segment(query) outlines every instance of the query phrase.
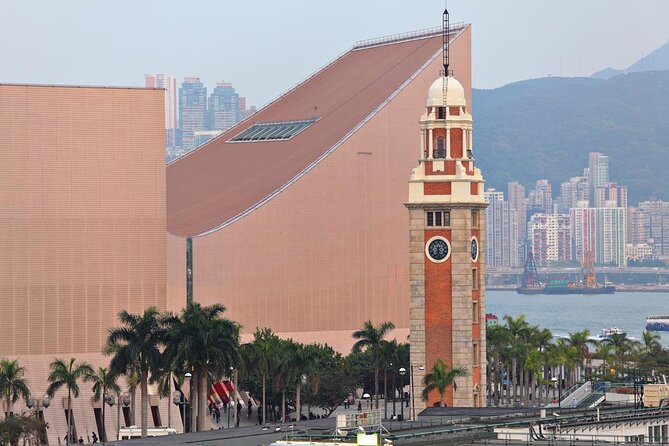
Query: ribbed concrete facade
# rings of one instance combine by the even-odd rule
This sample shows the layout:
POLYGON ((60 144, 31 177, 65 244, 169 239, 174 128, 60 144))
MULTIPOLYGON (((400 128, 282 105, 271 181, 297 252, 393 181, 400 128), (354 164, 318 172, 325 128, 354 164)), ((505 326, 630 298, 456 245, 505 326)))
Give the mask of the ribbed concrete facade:
MULTIPOLYGON (((0 85, 0 357, 18 358, 27 371, 27 377, 33 396, 40 398, 46 390, 49 363, 55 358, 86 360, 96 367, 108 365, 108 359, 100 354, 109 328, 116 325, 118 311, 140 312, 150 306, 166 309, 165 276, 165 240, 164 91, 150 89, 0 85)), ((89 384, 80 383, 82 394, 73 405, 76 430, 85 439, 94 431, 98 434, 89 384)), ((60 392, 45 412, 51 444, 63 439, 66 431, 65 413, 60 392)), ((108 410, 107 432, 116 432, 115 410, 108 410)), ((15 413, 25 409, 21 401, 14 408, 15 413)), ((165 424, 168 418, 165 405, 161 413, 165 424)))

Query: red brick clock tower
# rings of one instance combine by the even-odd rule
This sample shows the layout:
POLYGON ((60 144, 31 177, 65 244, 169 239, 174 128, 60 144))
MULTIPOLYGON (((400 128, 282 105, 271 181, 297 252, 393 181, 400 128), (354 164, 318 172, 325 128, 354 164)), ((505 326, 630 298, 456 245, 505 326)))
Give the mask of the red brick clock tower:
POLYGON ((448 70, 447 47, 445 43, 445 72, 429 88, 425 114, 420 117, 421 141, 419 165, 412 172, 409 184, 410 191, 407 205, 410 215, 410 339, 416 413, 439 402, 438 392, 434 391, 425 402, 421 399, 423 378, 440 358, 450 367, 464 367, 468 373, 467 377, 456 378, 457 391, 450 385, 443 401, 450 407, 483 407, 486 401, 485 388, 485 312, 483 283, 484 257, 484 183, 480 170, 474 166, 472 147, 472 116, 468 112, 464 89, 448 70))

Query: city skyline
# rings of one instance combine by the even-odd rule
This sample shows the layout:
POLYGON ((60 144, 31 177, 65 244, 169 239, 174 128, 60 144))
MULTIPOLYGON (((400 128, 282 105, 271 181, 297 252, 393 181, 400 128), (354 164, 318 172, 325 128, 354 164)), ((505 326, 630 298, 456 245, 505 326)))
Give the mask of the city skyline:
MULTIPOLYGON (((355 3, 351 0, 328 9, 328 20, 318 20, 324 14, 319 5, 304 1, 276 5, 270 2, 225 4, 204 1, 191 8, 179 8, 175 2, 118 3, 114 9, 82 1, 48 4, 27 1, 5 5, 0 23, 0 39, 15 42, 14 35, 23 34, 24 39, 0 49, 0 57, 14 62, 0 67, 0 82, 96 85, 141 85, 138 73, 170 73, 179 79, 199 74, 206 85, 212 85, 222 77, 231 81, 254 103, 261 105, 276 97, 348 48, 353 41, 437 26, 443 6, 441 2, 409 5, 400 1, 355 3), (159 46, 144 37, 147 33, 162 36, 163 40, 159 46), (216 20, 222 16, 238 17, 242 20, 229 20, 221 27, 216 20), (37 6, 44 14, 33 14, 37 6), (273 67, 269 78, 267 67, 273 67), (20 33, 29 28, 33 33, 20 33)), ((621 0, 597 0, 583 4, 575 0, 542 2, 541 9, 529 0, 512 0, 502 4, 450 0, 451 20, 475 23, 477 38, 473 43, 474 87, 493 88, 518 80, 547 76, 587 76, 606 67, 624 68, 666 42, 663 19, 669 12, 669 4, 656 0, 644 2, 646 8, 630 8, 621 0), (631 39, 608 23, 626 23, 635 27, 635 39, 631 39), (500 17, 523 21, 524 27, 511 28, 500 17), (559 32, 568 22, 570 33, 559 32), (591 44, 585 47, 581 43, 585 37, 591 44)))

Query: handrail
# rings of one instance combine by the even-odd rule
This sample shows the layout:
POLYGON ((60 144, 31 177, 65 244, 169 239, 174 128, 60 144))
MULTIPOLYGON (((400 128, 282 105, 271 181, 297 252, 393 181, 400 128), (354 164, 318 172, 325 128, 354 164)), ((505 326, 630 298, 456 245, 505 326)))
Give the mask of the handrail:
POLYGON ((584 382, 579 382, 564 392, 561 397, 560 402, 562 402, 569 396, 579 389, 585 384, 587 384, 584 382))
MULTIPOLYGON (((353 50, 402 41, 406 40, 410 40, 432 36, 441 35, 443 31, 442 27, 433 27, 414 31, 367 39, 356 42, 353 48, 353 50)), ((452 27, 450 33, 458 33, 468 25, 464 22, 458 22, 450 26, 452 27)))

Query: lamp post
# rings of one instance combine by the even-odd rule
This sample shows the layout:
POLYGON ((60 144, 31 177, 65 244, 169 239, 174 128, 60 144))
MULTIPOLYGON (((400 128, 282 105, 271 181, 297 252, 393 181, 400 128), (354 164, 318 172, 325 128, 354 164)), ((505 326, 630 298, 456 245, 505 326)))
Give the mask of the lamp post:
MULTIPOLYGON (((561 408, 561 387, 562 386, 558 385, 558 407, 561 408)), ((555 385, 558 383, 559 379, 555 376, 551 378, 552 383, 553 381, 554 389, 553 394, 555 394, 555 385)))
POLYGON ((401 414, 402 422, 404 419, 404 410, 403 412, 404 406, 404 390, 403 378, 406 374, 406 369, 403 367, 401 367, 398 372, 401 377, 401 381, 400 386, 401 390, 401 405, 400 403, 401 409, 401 414))
POLYGON ((298 422, 301 421, 301 387, 306 386, 307 382, 307 375, 303 373, 300 377, 300 382, 298 385, 298 395, 296 409, 297 413, 297 417, 296 417, 298 422))
MULTIPOLYGON (((111 407, 115 404, 117 405, 117 441, 121 440, 120 439, 120 414, 121 404, 124 407, 128 407, 130 404, 130 399, 129 395, 125 394, 122 397, 120 393, 117 393, 114 398, 113 398, 108 395, 105 396, 103 404, 106 403, 111 407)), ((106 427, 103 426, 104 430, 106 437, 106 427)))
MULTIPOLYGON (((410 365, 410 374, 411 394, 412 416, 412 420, 413 422, 416 418, 415 407, 415 398, 414 393, 415 395, 414 380, 414 372, 413 372, 415 365, 411 364, 410 365)), ((419 370, 423 372, 424 368, 422 365, 417 367, 419 370)))
MULTIPOLYGON (((191 406, 190 413, 191 416, 190 421, 190 432, 195 431, 196 424, 195 426, 196 417, 194 412, 197 408, 192 405, 196 400, 196 393, 197 391, 194 386, 195 382, 192 378, 193 376, 191 372, 187 372, 183 375, 185 379, 189 380, 189 384, 188 386, 189 390, 190 408, 191 406)), ((184 393, 184 434, 188 431, 185 417, 185 413, 186 399, 184 393)))
MULTIPOLYGON (((35 406, 35 416, 38 421, 40 420, 40 407, 44 409, 48 408, 50 405, 50 400, 49 396, 45 394, 42 398, 34 398, 30 397, 26 402, 27 408, 31 409, 35 406)), ((45 443, 46 432, 40 429, 40 443, 45 443)))

